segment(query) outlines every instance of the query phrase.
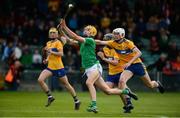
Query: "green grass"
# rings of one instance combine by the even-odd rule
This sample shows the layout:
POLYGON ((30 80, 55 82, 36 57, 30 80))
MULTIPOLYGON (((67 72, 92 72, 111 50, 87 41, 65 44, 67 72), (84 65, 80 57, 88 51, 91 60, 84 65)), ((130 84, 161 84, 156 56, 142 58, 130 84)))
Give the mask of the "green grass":
POLYGON ((45 117, 43 116, 50 117, 165 117, 163 118, 170 117, 180 117, 180 94, 178 93, 167 93, 163 94, 157 93, 137 93, 139 97, 139 101, 133 101, 135 108, 132 112, 131 114, 124 114, 122 111, 122 106, 123 106, 118 96, 108 96, 100 92, 97 93, 97 104, 99 109, 99 113, 97 114, 87 112, 86 109, 90 101, 89 97, 89 93, 84 92, 82 93, 78 93, 78 95, 82 103, 81 109, 79 111, 75 111, 74 108, 73 104, 73 100, 68 93, 64 92, 54 92, 53 95, 54 95, 56 99, 53 104, 49 107, 47 108, 44 106, 47 98, 43 92, 0 92, 0 117, 45 117))

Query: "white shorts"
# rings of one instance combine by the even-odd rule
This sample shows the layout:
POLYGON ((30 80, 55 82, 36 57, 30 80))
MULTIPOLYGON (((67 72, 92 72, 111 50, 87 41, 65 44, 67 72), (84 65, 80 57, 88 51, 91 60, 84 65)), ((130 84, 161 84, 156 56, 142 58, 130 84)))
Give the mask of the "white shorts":
POLYGON ((95 64, 89 68, 85 69, 85 73, 88 77, 90 73, 91 72, 97 70, 98 70, 101 75, 102 75, 102 71, 103 71, 102 67, 100 63, 96 63, 98 64, 95 64))

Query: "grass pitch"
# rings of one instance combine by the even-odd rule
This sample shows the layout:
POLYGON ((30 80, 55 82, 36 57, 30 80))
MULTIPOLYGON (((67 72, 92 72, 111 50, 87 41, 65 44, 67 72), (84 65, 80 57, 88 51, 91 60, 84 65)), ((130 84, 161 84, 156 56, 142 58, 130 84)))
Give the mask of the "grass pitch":
POLYGON ((180 117, 180 93, 167 93, 163 94, 157 93, 137 93, 139 100, 137 101, 133 101, 135 107, 131 114, 124 114, 122 110, 123 105, 122 104, 120 98, 117 96, 108 96, 100 92, 97 93, 97 103, 99 111, 99 113, 97 114, 87 112, 86 109, 90 102, 89 93, 85 92, 78 93, 78 96, 82 102, 81 107, 79 111, 75 111, 72 97, 66 92, 54 92, 53 95, 54 95, 56 100, 53 102, 51 106, 46 108, 45 105, 47 99, 46 95, 42 92, 0 92, 0 117, 157 117, 161 118, 174 117, 180 117))

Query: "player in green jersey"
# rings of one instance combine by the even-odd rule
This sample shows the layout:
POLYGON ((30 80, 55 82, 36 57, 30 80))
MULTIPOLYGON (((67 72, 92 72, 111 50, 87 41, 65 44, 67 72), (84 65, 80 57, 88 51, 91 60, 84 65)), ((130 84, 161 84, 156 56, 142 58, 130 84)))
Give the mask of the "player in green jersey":
POLYGON ((115 88, 112 89, 108 87, 108 86, 105 82, 102 77, 102 68, 98 60, 97 60, 95 52, 96 44, 93 38, 97 33, 97 31, 95 27, 90 25, 86 26, 83 31, 84 37, 82 37, 78 35, 73 32, 67 27, 64 19, 62 19, 60 23, 60 25, 63 31, 71 38, 79 42, 80 47, 80 51, 82 62, 82 66, 85 70, 85 73, 87 76, 86 84, 89 90, 91 99, 91 102, 88 108, 87 107, 87 111, 97 113, 98 111, 96 104, 96 92, 95 85, 104 92, 109 95, 112 94, 117 95, 126 94, 133 98, 137 100, 138 99, 136 95, 127 89, 122 90, 115 88))

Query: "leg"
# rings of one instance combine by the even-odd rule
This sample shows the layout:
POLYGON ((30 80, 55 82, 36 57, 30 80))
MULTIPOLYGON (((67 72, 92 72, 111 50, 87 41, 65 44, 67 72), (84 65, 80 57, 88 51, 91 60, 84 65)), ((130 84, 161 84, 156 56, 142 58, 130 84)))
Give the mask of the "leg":
POLYGON ((96 101, 96 90, 94 86, 95 81, 97 80, 99 76, 99 72, 97 70, 93 70, 95 71, 88 72, 88 76, 87 74, 88 78, 86 81, 86 84, 89 90, 91 98, 92 101, 96 101))
POLYGON ((121 75, 120 78, 120 85, 119 85, 121 89, 125 89, 126 88, 126 84, 129 79, 133 76, 133 73, 132 72, 128 70, 124 70, 121 75))
MULTIPOLYGON (((124 104, 123 109, 124 109, 124 113, 131 113, 131 111, 134 107, 131 101, 131 97, 130 97, 127 95, 120 95, 122 100, 124 104)), ((118 88, 122 88, 120 86, 120 81, 118 84, 118 88)), ((126 84, 126 88, 129 88, 127 86, 126 84)))
POLYGON ((108 95, 119 95, 123 94, 128 95, 134 99, 136 100, 139 98, 137 96, 128 89, 123 89, 123 90, 115 88, 113 89, 109 88, 107 84, 106 84, 101 76, 99 78, 95 83, 96 87, 97 86, 108 95))
POLYGON ((77 97, 76 93, 74 89, 69 82, 67 76, 66 75, 58 79, 60 80, 60 81, 65 87, 72 96, 74 100, 75 104, 75 105, 74 109, 77 110, 79 110, 81 102, 80 104, 80 102, 77 97))
MULTIPOLYGON (((126 102, 127 104, 126 99, 127 95, 120 95, 120 97, 124 105, 125 106, 126 106, 126 102)), ((121 89, 120 85, 120 81, 118 84, 118 88, 121 89)), ((126 88, 127 88, 127 87, 126 86, 126 88)))
POLYGON ((38 79, 38 81, 40 85, 44 92, 50 91, 49 90, 49 89, 46 83, 45 84, 45 80, 49 77, 52 76, 52 73, 49 71, 45 69, 45 70, 42 71, 38 79))
MULTIPOLYGON (((108 82, 105 83, 109 86, 109 88, 113 88, 114 87, 114 83, 108 81, 108 82)), ((126 104, 126 101, 124 95, 121 94, 120 97, 124 105, 126 104)), ((120 88, 119 86, 118 88, 120 88)))
POLYGON ((113 89, 108 86, 105 82, 101 76, 100 76, 96 82, 95 81, 95 85, 108 95, 120 95, 124 92, 122 90, 115 88, 113 88, 113 89))
POLYGON ((94 84, 96 80, 97 82, 98 77, 100 76, 98 70, 91 70, 93 71, 89 71, 87 74, 88 78, 86 81, 86 84, 88 88, 90 93, 91 101, 92 101, 87 109, 87 111, 91 112, 98 113, 97 107, 96 104, 96 90, 94 84))
POLYGON ((141 77, 141 78, 146 86, 152 89, 153 88, 158 88, 161 93, 164 93, 164 89, 160 82, 152 81, 151 80, 148 73, 146 72, 148 71, 145 71, 145 75, 141 77))
MULTIPOLYGON (((131 109, 129 109, 129 107, 127 107, 127 102, 129 102, 130 97, 126 95, 122 95, 121 93, 120 97, 124 105, 123 109, 125 110, 124 113, 130 113, 130 111, 131 109), (127 101, 126 99, 128 99, 127 101)), ((114 87, 114 83, 109 81, 106 82, 107 85, 111 88, 113 88, 114 87)), ((120 88, 119 86, 118 88, 120 88)), ((132 107, 131 108, 132 108, 132 107)))
POLYGON ((46 93, 48 97, 48 101, 46 105, 47 108, 54 100, 55 100, 51 94, 49 89, 46 83, 45 84, 45 80, 49 77, 53 75, 52 74, 48 69, 47 71, 46 69, 42 71, 38 79, 38 81, 40 85, 44 92, 46 92, 46 93))
POLYGON ((158 83, 155 81, 151 81, 151 80, 148 73, 146 72, 144 76, 141 77, 142 80, 146 86, 150 88, 154 88, 158 87, 158 83))
MULTIPOLYGON (((129 70, 124 70, 121 74, 119 84, 120 89, 122 89, 122 90, 128 87, 127 86, 126 84, 129 79, 133 76, 133 73, 129 70)), ((129 94, 128 95, 134 99, 137 100, 138 99, 136 95, 133 94, 135 93, 132 93, 129 89, 129 94)))
MULTIPOLYGON (((119 80, 120 80, 121 73, 117 73, 119 74, 109 75, 107 76, 107 80, 106 84, 111 88, 114 87, 115 84, 118 85, 119 90, 120 88, 120 84, 119 80)), ((133 109, 133 106, 131 102, 131 98, 127 95, 122 95, 121 93, 120 97, 124 105, 123 110, 124 108, 124 113, 130 113, 131 111, 129 110, 133 109)), ((127 84, 126 87, 127 89, 127 84)))
POLYGON ((74 89, 70 84, 68 80, 67 76, 62 76, 64 77, 59 78, 60 81, 68 91, 73 97, 76 96, 76 93, 74 89))
POLYGON ((107 81, 106 84, 110 87, 108 88, 113 88, 114 87, 114 83, 107 81))

